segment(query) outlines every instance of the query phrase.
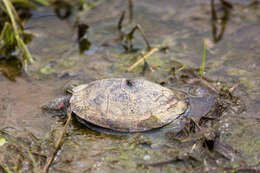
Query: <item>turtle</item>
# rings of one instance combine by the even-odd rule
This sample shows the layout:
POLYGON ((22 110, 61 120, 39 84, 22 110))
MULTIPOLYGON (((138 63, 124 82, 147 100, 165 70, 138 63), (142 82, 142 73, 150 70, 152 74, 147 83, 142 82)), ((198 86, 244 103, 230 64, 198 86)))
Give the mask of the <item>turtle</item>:
POLYGON ((88 124, 94 125, 106 129, 118 132, 142 132, 160 128, 176 121, 190 111, 191 101, 186 92, 180 90, 167 88, 158 84, 145 79, 125 78, 109 78, 94 81, 74 87, 71 94, 56 100, 42 107, 46 110, 61 110, 74 115, 78 121, 88 126, 88 124))

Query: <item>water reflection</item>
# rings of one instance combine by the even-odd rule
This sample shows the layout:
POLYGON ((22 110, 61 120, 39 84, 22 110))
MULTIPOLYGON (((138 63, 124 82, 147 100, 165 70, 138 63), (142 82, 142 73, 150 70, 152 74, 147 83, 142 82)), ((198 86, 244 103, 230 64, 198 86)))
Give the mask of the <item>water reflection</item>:
POLYGON ((21 61, 18 57, 14 56, 2 57, 4 56, 0 57, 0 72, 8 79, 12 81, 15 81, 16 77, 17 77, 21 76, 22 72, 22 65, 21 61))
POLYGON ((81 23, 77 25, 78 32, 77 34, 77 38, 80 54, 84 53, 84 52, 89 50, 91 46, 91 44, 88 39, 87 36, 87 32, 89 28, 90 27, 86 24, 81 23))
POLYGON ((134 40, 134 35, 138 30, 141 35, 146 45, 147 50, 150 50, 151 48, 150 44, 140 24, 132 24, 133 22, 133 4, 132 0, 128 0, 128 9, 127 7, 128 13, 128 21, 124 23, 126 14, 126 10, 124 9, 121 14, 117 25, 117 28, 119 35, 118 37, 111 40, 107 40, 101 45, 105 46, 109 46, 110 43, 115 42, 120 42, 120 43, 123 48, 125 52, 134 52, 139 50, 138 48, 134 48, 133 42, 134 40))
POLYGON ((58 1, 54 3, 54 11, 58 18, 62 20, 66 19, 71 16, 71 12, 72 8, 70 4, 64 1, 58 1))
POLYGON ((232 4, 226 1, 222 0, 220 0, 221 4, 221 5, 220 9, 216 9, 216 4, 215 6, 214 0, 211 0, 211 14, 212 30, 213 40, 215 43, 219 42, 222 38, 224 34, 226 27, 227 21, 228 23, 230 13, 232 8, 233 8, 232 4), (224 14, 217 14, 219 13, 223 12, 222 13, 224 14))

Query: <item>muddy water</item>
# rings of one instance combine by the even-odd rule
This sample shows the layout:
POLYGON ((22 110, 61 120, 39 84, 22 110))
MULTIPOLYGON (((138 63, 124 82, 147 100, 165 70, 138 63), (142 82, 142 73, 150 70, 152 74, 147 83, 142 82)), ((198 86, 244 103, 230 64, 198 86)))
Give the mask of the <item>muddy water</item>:
MULTIPOLYGON (((158 1, 144 0, 142 1, 134 1, 134 23, 140 24, 152 45, 159 45, 170 46, 167 54, 159 52, 154 54, 147 61, 151 69, 143 72, 143 65, 138 66, 132 73, 126 73, 126 69, 136 61, 134 57, 138 52, 125 52, 120 42, 111 42, 105 46, 101 44, 118 36, 117 23, 123 9, 126 9, 127 5, 125 1, 103 1, 95 8, 81 14, 81 23, 87 23, 89 27, 86 37, 90 43, 89 49, 80 54, 77 42, 77 31, 74 25, 75 18, 74 13, 68 20, 60 20, 51 9, 44 8, 34 12, 32 17, 26 24, 27 31, 33 33, 35 36, 29 46, 36 61, 28 67, 27 73, 17 73, 16 80, 9 80, 6 72, 11 72, 5 67, 0 66, 1 73, 0 78, 0 126, 8 135, 0 135, 7 140, 6 144, 0 147, 1 153, 0 158, 2 163, 11 170, 18 170, 17 165, 21 164, 18 172, 28 172, 35 168, 41 169, 47 156, 52 152, 53 142, 61 132, 64 119, 41 111, 40 106, 52 99, 62 95, 64 86, 76 80, 82 83, 98 79, 110 77, 143 77, 159 83, 166 80, 173 67, 180 68, 184 66, 188 68, 199 69, 202 61, 203 47, 203 39, 207 44, 205 76, 210 79, 225 82, 227 86, 233 87, 233 94, 240 97, 245 105, 245 111, 230 110, 224 114, 214 127, 220 131, 220 139, 239 152, 243 157, 244 162, 249 165, 258 164, 260 159, 260 113, 260 60, 259 55, 260 41, 260 6, 252 1, 229 1, 234 8, 224 7, 216 0, 214 8, 219 18, 215 23, 212 19, 212 11, 211 4, 207 1, 190 1, 184 2, 168 0, 158 1), (31 159, 27 154, 28 147, 34 154, 37 164, 33 166, 31 159), (13 146, 12 151, 8 144, 13 146), (12 140, 14 136, 16 140, 12 140)), ((177 156, 192 151, 195 144, 183 146, 161 133, 116 135, 90 130, 73 120, 69 127, 64 143, 53 164, 50 168, 50 172, 137 172, 167 172, 188 170, 193 171, 222 170, 221 161, 211 164, 184 163, 176 164, 164 164, 158 167, 140 166, 140 164, 171 160, 177 156)), ((140 34, 135 34, 134 48, 144 49, 145 45, 140 34)), ((178 81, 170 81, 169 86, 178 85, 178 81)), ((239 167, 239 162, 231 161, 233 167, 239 167)), ((123 29, 125 32, 130 31, 131 25, 123 29)))

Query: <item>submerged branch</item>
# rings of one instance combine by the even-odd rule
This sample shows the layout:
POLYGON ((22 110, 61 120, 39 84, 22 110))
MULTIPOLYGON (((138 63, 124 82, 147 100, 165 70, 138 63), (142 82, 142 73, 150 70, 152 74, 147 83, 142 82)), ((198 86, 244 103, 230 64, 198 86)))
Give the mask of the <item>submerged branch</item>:
POLYGON ((146 60, 144 59, 146 59, 151 56, 151 55, 161 49, 157 47, 155 47, 153 48, 148 52, 140 59, 130 67, 128 68, 128 72, 132 71, 134 68, 144 61, 146 60))
POLYGON ((65 124, 62 132, 55 146, 55 149, 51 156, 49 157, 44 167, 43 172, 46 173, 47 173, 49 168, 51 164, 54 159, 54 158, 61 147, 62 145, 62 140, 66 131, 67 128, 70 122, 72 116, 70 111, 68 114, 68 117, 65 124))

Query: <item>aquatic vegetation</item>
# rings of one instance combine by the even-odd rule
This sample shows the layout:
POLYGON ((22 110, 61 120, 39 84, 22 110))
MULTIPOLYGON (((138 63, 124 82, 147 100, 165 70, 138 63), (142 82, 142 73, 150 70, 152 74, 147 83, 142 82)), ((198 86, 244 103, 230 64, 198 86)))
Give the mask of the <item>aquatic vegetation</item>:
POLYGON ((230 3, 226 1, 222 0, 220 0, 221 6, 222 6, 223 14, 222 16, 218 16, 217 13, 216 6, 215 8, 214 0, 211 0, 211 4, 210 2, 211 8, 211 18, 212 32, 213 40, 215 43, 219 42, 222 38, 224 34, 226 27, 227 22, 228 22, 231 11, 231 10, 233 7, 234 6, 230 3))
MULTIPOLYGON (((56 15, 62 20, 67 18, 72 14, 71 9, 78 8, 77 14, 75 18, 75 23, 77 24, 79 33, 83 31, 82 26, 85 25, 79 22, 82 14, 89 10, 94 8, 103 1, 97 0, 91 3, 84 1, 77 1, 76 4, 78 5, 71 5, 73 4, 62 0, 48 1, 50 0, 28 0, 22 1, 4 0, 0 2, 0 49, 0 53, 2 57, 7 58, 10 56, 17 56, 20 60, 22 64, 22 68, 26 71, 27 69, 27 65, 33 62, 34 59, 27 44, 32 40, 33 35, 27 33, 24 27, 24 23, 30 18, 31 14, 31 10, 33 10, 40 6, 52 6, 56 15)), ((85 29, 84 34, 79 36, 77 41, 79 45, 79 50, 81 53, 90 48, 91 44, 84 35, 86 35, 87 28, 85 29)))
POLYGON ((19 56, 23 66, 26 71, 26 66, 34 61, 30 51, 26 44, 32 39, 32 34, 27 34, 24 30, 23 24, 26 19, 30 16, 30 12, 28 10, 36 7, 36 4, 38 4, 46 6, 50 5, 49 1, 45 0, 35 0, 17 1, 3 0, 0 4, 1 4, 0 15, 0 22, 1 20, 0 29, 0 53, 6 57, 11 56, 19 56))
POLYGON ((13 50, 14 51, 16 46, 18 47, 20 56, 22 57, 23 61, 22 61, 25 68, 27 64, 33 62, 33 59, 31 54, 25 42, 23 29, 20 18, 19 17, 12 3, 8 0, 3 0, 4 7, 6 7, 2 10, 5 11, 9 17, 11 23, 10 25, 9 21, 6 21, 2 30, 0 39, 3 44, 1 47, 11 47, 13 50))
POLYGON ((200 68, 200 76, 202 76, 203 75, 205 71, 205 67, 206 55, 206 43, 204 39, 203 53, 202 62, 202 64, 200 68))
POLYGON ((9 56, 5 57, 0 57, 0 72, 8 79, 12 81, 15 81, 17 77, 22 75, 22 64, 20 59, 19 59, 15 56, 9 56))

